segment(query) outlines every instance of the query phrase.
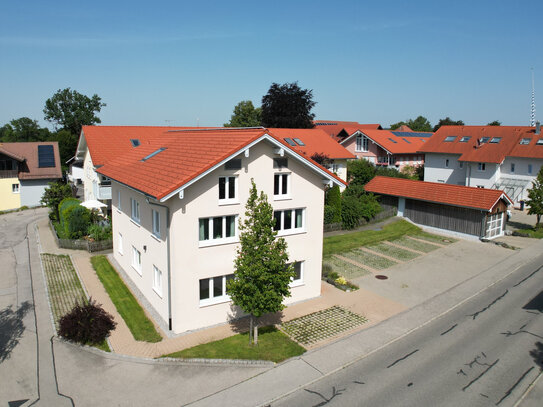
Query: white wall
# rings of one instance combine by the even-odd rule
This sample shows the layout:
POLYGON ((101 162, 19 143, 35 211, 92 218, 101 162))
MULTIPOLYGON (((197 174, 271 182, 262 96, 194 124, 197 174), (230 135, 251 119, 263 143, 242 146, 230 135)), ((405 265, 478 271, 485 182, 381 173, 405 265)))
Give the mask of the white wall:
POLYGON ((98 182, 98 175, 94 169, 94 166, 88 148, 85 154, 83 169, 84 173, 83 172, 84 195, 84 200, 97 200, 96 196, 93 189, 93 183, 98 182))
POLYGON ((461 156, 457 154, 425 153, 424 164, 424 181, 433 182, 440 182, 458 185, 464 185, 466 178, 466 171, 467 163, 464 163, 462 169, 458 158, 461 156), (446 164, 446 160, 449 160, 449 164, 447 168, 446 164))
POLYGON ((535 179, 543 164, 543 159, 513 157, 507 157, 500 167, 501 178, 510 178, 525 181, 527 185, 525 187, 515 201, 518 201, 527 199, 527 189, 532 188, 532 181, 535 179), (511 171, 511 164, 515 164, 514 172, 511 171), (529 164, 531 164, 532 169, 531 173, 529 173, 529 164))
POLYGON ((499 177, 499 169, 500 165, 492 163, 485 163, 485 170, 479 170, 479 164, 475 162, 470 162, 465 164, 467 172, 466 177, 466 186, 476 187, 491 188, 493 187, 499 177))

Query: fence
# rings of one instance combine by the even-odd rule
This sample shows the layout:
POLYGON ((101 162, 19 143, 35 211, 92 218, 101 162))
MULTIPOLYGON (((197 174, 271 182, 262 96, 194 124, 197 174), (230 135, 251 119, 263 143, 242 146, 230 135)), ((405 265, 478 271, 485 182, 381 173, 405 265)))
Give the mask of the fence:
MULTIPOLYGON (((359 222, 359 227, 369 224, 375 223, 383 219, 393 216, 397 214, 397 207, 388 207, 390 208, 385 208, 369 221, 362 219, 359 222)), ((342 223, 333 223, 331 224, 324 224, 324 232, 326 232, 342 230, 342 223)))
POLYGON ((92 241, 81 239, 76 240, 70 239, 60 239, 57 234, 54 226, 50 220, 49 224, 52 231, 58 247, 68 249, 82 250, 86 250, 91 253, 94 252, 108 250, 112 250, 113 246, 113 240, 96 241, 92 241))

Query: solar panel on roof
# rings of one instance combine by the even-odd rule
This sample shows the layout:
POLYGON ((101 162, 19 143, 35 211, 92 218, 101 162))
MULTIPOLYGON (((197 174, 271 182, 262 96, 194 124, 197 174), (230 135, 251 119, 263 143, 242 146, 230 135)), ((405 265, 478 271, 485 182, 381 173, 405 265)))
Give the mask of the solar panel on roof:
POLYGON ((54 150, 53 145, 38 145, 38 164, 39 168, 55 167, 55 163, 54 150))
POLYGON ((301 146, 305 146, 305 145, 302 140, 298 138, 294 138, 293 140, 299 145, 301 146))
POLYGON ((391 131, 391 133, 398 137, 405 137, 412 138, 410 137, 428 138, 432 136, 432 133, 420 132, 407 132, 391 131))
POLYGON ((290 145, 292 146, 296 146, 296 143, 290 138, 284 138, 285 142, 286 142, 290 145))

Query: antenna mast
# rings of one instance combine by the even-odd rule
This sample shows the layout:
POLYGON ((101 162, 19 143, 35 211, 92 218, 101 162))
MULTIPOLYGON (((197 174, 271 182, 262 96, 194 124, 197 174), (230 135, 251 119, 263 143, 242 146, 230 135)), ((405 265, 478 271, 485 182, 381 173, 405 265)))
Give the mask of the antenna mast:
POLYGON ((536 124, 535 121, 535 87, 534 74, 534 70, 535 69, 531 68, 532 72, 532 88, 531 107, 530 126, 534 128, 536 124))

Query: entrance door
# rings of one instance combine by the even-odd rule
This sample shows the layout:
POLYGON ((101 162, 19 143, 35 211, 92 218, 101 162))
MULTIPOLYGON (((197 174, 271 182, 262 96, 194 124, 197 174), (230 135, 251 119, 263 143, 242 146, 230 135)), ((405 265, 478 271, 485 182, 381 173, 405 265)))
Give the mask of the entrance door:
POLYGON ((487 216, 487 218, 485 238, 490 239, 503 235, 503 222, 504 212, 502 212, 487 216))

